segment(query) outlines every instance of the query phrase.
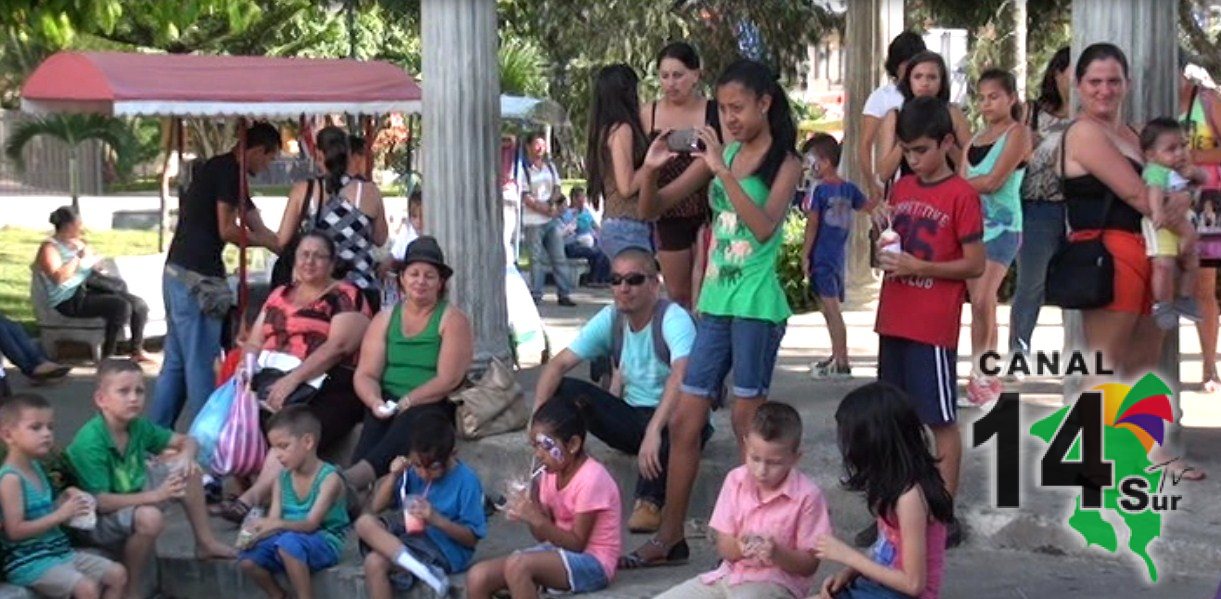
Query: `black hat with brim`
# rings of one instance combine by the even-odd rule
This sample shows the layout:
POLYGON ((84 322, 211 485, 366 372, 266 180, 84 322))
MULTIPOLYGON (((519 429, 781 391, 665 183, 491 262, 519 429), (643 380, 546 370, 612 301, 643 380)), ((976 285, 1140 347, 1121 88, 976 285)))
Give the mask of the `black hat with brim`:
POLYGON ((431 236, 420 236, 408 245, 402 262, 404 267, 413 263, 421 262, 430 264, 437 268, 443 278, 447 279, 453 274, 453 270, 445 262, 443 253, 435 238, 431 236))

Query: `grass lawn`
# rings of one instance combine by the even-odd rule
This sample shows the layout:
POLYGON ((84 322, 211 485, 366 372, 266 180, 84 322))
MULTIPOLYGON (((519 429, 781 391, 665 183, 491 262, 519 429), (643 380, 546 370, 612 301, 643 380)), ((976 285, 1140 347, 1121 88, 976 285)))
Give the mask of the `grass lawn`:
MULTIPOLYGON (((34 317, 29 290, 31 272, 30 267, 38 247, 50 232, 3 226, 0 230, 0 313, 22 324, 29 330, 34 331, 34 317)), ((86 238, 98 253, 104 256, 156 254, 157 231, 99 231, 88 233, 86 238)))

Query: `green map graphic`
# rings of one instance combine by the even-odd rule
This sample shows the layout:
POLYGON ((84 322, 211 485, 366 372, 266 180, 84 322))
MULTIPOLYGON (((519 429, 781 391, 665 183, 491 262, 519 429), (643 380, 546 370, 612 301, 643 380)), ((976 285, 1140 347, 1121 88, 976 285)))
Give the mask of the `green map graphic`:
MULTIPOLYGON (((1082 535, 1087 545, 1097 545, 1112 553, 1118 552, 1118 535, 1114 526, 1103 518, 1102 510, 1117 514, 1129 531, 1128 549, 1144 561, 1152 582, 1158 579, 1157 567, 1149 553, 1149 545, 1162 534, 1162 515, 1152 509, 1151 505, 1141 512, 1130 512, 1119 507, 1119 482, 1130 476, 1140 476, 1148 480, 1150 492, 1159 489, 1164 470, 1149 473, 1145 470, 1152 465, 1143 446, 1134 433, 1127 429, 1104 426, 1103 447, 1104 459, 1113 462, 1115 485, 1103 490, 1103 505, 1101 509, 1083 509, 1080 494, 1074 500, 1074 510, 1068 521, 1069 526, 1082 535)), ((1063 423, 1072 407, 1068 406, 1033 424, 1030 429, 1031 434, 1049 443, 1063 423)), ((1079 436, 1066 456, 1065 460, 1081 460, 1079 436)))

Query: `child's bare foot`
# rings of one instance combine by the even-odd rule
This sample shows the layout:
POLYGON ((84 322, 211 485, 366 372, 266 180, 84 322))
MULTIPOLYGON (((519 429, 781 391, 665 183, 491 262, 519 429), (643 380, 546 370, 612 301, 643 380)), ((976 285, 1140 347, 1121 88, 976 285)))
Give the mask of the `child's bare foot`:
POLYGON ((195 554, 198 559, 234 559, 237 555, 236 549, 228 545, 223 544, 218 541, 213 541, 209 543, 196 543, 195 554))

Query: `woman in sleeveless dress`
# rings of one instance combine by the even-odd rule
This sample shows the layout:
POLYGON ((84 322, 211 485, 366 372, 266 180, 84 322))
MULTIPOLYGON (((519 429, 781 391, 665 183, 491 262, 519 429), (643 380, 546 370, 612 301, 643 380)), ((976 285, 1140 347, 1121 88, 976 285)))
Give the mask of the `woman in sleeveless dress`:
POLYGON ((637 74, 626 63, 602 67, 596 78, 587 141, 586 167, 589 198, 596 208, 604 201, 603 211, 601 248, 612 260, 618 252, 628 247, 639 247, 653 252, 652 227, 640 215, 637 199, 639 188, 639 170, 648 142, 640 118, 637 74))
POLYGON ((348 175, 351 158, 350 138, 341 128, 329 126, 320 130, 316 138, 316 157, 326 174, 316 179, 295 184, 290 194, 277 236, 282 246, 286 246, 297 232, 305 230, 318 230, 331 239, 337 249, 337 265, 345 279, 359 289, 376 312, 380 305, 380 290, 376 267, 376 249, 384 244, 389 236, 383 199, 376 185, 348 175))
POLYGON ((976 372, 980 355, 986 351, 995 351, 998 343, 996 315, 998 290, 1022 243, 1022 220, 1020 188, 1030 147, 1030 130, 1020 124, 1021 107, 1013 74, 997 69, 989 69, 982 74, 977 85, 979 107, 986 126, 963 152, 960 158, 960 172, 981 196, 984 221, 984 243, 987 257, 983 276, 967 281, 972 310, 971 332, 973 375, 967 388, 968 398, 978 405, 999 398, 1001 387, 999 379, 976 372))
MULTIPOLYGON (((1205 172, 1208 178, 1206 183, 1201 186, 1201 205, 1221 198, 1221 130, 1216 129, 1221 123, 1221 96, 1216 91, 1199 85, 1187 76, 1185 65, 1181 65, 1179 97, 1179 120, 1184 123, 1188 138, 1192 163, 1205 172)), ((1221 381, 1216 370, 1216 351, 1218 339, 1218 306, 1216 294, 1217 268, 1200 268, 1197 280, 1197 293, 1196 298, 1202 317, 1196 324, 1201 346, 1203 370, 1202 380, 1205 391, 1211 394, 1221 390, 1221 381)))
MULTIPOLYGON (((654 202, 640 204, 640 216, 646 220, 659 217, 656 223, 658 247, 657 255, 669 299, 691 309, 703 272, 702 232, 707 225, 710 214, 707 197, 707 186, 712 176, 706 165, 691 154, 677 154, 660 169, 658 180, 659 191, 654 202)), ((692 46, 684 42, 674 42, 659 51, 656 64, 663 97, 642 107, 641 120, 653 140, 664 131, 690 129, 710 125, 720 134, 715 104, 700 93, 700 58, 692 46)))

